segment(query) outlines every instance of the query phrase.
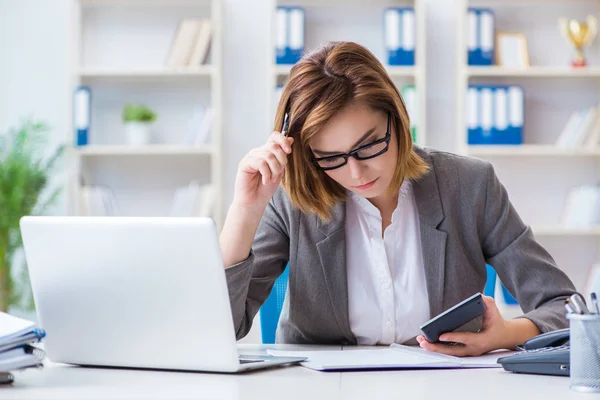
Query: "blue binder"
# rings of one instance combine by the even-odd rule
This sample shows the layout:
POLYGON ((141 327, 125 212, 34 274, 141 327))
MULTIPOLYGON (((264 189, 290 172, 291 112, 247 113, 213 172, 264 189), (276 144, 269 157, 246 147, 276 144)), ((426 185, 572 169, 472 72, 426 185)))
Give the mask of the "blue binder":
POLYGON ((78 86, 75 90, 73 96, 73 114, 74 138, 75 146, 83 146, 88 144, 91 118, 91 91, 89 87, 85 86, 78 86))
POLYGON ((294 64, 300 60, 304 52, 305 46, 305 12, 303 8, 296 7, 281 6, 277 7, 276 18, 276 63, 283 65, 294 64))
POLYGON ((523 88, 518 85, 469 85, 467 92, 467 123, 468 145, 518 145, 523 143, 524 103, 524 95, 523 88))
POLYGON ((401 66, 415 65, 415 50, 416 44, 415 15, 414 8, 410 7, 405 7, 401 8, 395 7, 389 7, 384 10, 384 42, 387 55, 387 59, 388 65, 403 65, 401 66))
POLYGON ((479 66, 495 65, 495 14, 490 8, 468 8, 468 28, 467 39, 468 65, 479 66))

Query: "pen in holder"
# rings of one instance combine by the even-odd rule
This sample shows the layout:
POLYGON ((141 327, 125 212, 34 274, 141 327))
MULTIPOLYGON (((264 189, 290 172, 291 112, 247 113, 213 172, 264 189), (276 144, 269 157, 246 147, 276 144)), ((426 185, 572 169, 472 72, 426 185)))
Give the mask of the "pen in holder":
POLYGON ((570 326, 570 389, 582 392, 600 392, 600 314, 595 313, 591 313, 586 309, 580 310, 580 304, 573 304, 572 297, 568 308, 575 309, 575 312, 569 312, 567 316, 570 326))

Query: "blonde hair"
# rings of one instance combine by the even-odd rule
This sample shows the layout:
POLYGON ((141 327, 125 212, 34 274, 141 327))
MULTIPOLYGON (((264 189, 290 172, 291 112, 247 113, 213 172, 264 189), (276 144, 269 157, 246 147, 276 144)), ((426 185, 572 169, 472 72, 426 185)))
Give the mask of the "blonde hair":
POLYGON ((305 213, 314 213, 324 220, 330 219, 332 207, 346 198, 346 190, 313 164, 309 140, 321 130, 335 114, 351 103, 360 103, 374 110, 379 110, 390 114, 392 134, 397 137, 398 157, 395 173, 388 193, 398 193, 404 179, 417 179, 429 170, 426 162, 414 152, 408 113, 398 90, 380 62, 369 50, 353 42, 331 42, 305 55, 292 69, 278 104, 274 123, 281 131, 285 113, 289 113, 288 135, 294 138, 293 150, 289 157, 282 184, 293 204, 305 213))

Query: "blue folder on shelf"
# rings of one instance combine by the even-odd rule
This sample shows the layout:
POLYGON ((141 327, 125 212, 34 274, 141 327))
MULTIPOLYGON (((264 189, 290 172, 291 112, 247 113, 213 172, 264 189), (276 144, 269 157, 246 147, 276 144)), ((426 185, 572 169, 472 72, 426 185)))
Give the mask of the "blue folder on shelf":
POLYGON ((468 30, 467 37, 468 65, 480 66, 495 65, 495 14, 490 8, 468 8, 468 30))
POLYGON ((518 85, 469 85, 467 90, 466 117, 469 145, 518 145, 523 143, 524 105, 524 92, 522 87, 518 85))
POLYGON ((75 132, 74 133, 75 136, 74 141, 75 146, 83 146, 88 144, 91 115, 91 91, 89 87, 85 86, 79 86, 74 90, 73 101, 73 124, 75 132))
POLYGON ((391 7, 384 10, 384 41, 387 57, 387 61, 388 65, 402 65, 404 66, 415 65, 415 51, 416 41, 415 18, 414 8, 408 7, 399 8, 397 7, 391 7))
POLYGON ((305 12, 303 8, 299 7, 295 7, 279 6, 276 12, 276 64, 295 64, 301 58, 305 48, 305 34, 304 30, 305 20, 305 12))

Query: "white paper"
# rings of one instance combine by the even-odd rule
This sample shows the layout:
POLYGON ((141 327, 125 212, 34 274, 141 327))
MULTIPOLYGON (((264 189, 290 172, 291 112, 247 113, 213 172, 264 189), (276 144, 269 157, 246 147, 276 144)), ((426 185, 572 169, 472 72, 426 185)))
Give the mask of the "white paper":
POLYGON ((0 312, 0 343, 6 341, 3 339, 13 338, 22 335, 35 329, 35 323, 31 321, 20 318, 6 313, 0 312))
POLYGON ((497 358, 515 353, 509 351, 492 353, 477 357, 455 357, 429 352, 418 347, 398 345, 393 344, 389 347, 368 349, 324 351, 292 351, 266 350, 270 354, 275 356, 296 357, 307 357, 307 361, 300 363, 305 367, 318 370, 329 369, 392 368, 406 369, 417 368, 452 368, 501 367, 497 362, 497 358))

